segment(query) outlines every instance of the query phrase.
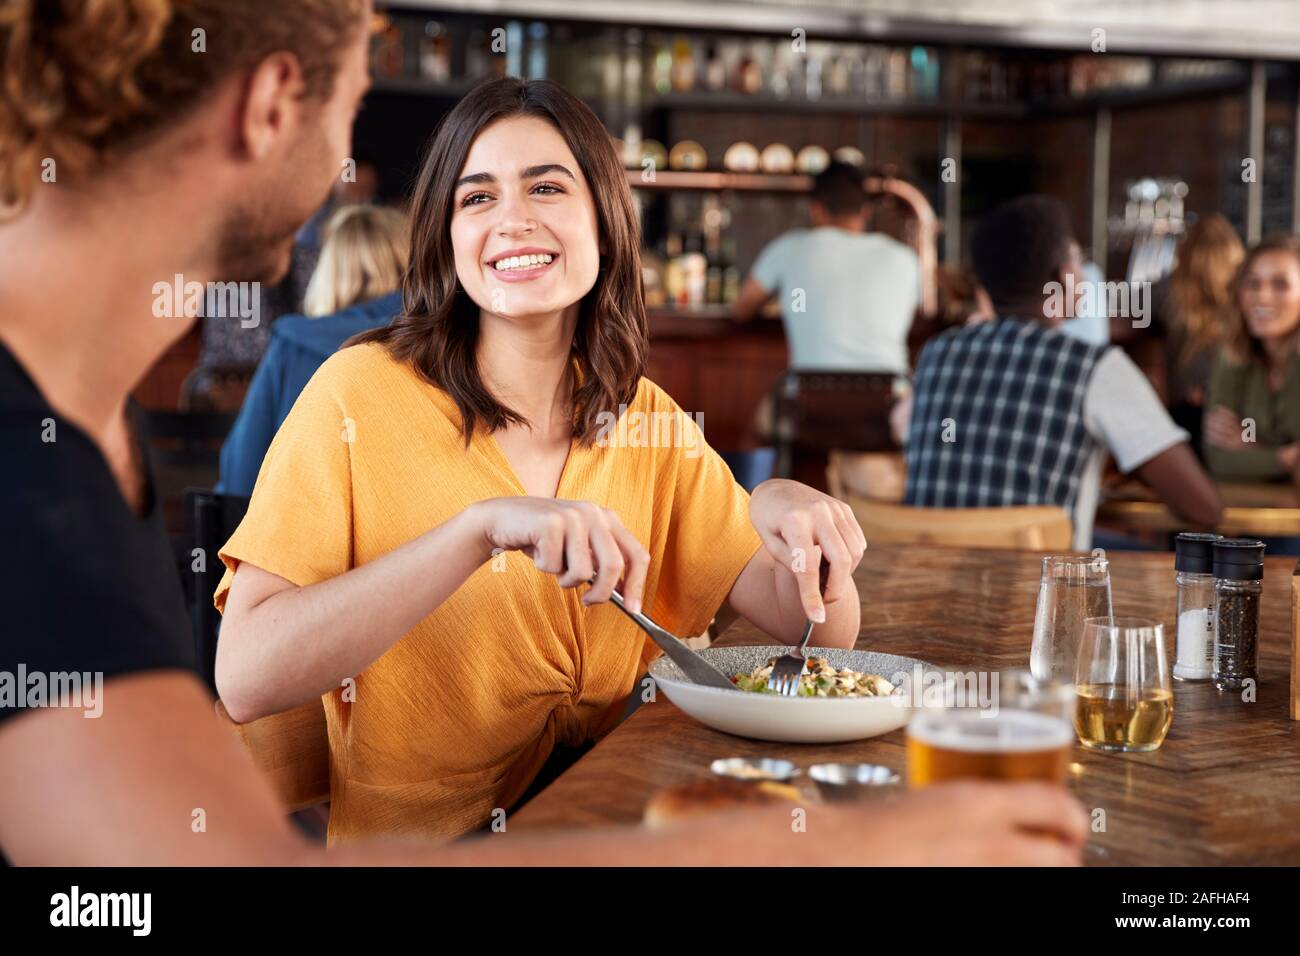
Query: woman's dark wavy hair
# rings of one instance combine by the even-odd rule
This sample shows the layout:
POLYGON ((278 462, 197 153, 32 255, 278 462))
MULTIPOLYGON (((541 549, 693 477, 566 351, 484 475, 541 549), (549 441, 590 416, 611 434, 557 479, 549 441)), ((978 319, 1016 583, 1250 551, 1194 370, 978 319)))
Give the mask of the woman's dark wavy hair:
POLYGON ((605 127, 581 100, 553 82, 501 78, 480 83, 449 112, 434 132, 418 178, 412 203, 412 242, 403 288, 403 312, 389 325, 354 336, 347 344, 381 343, 399 360, 410 362, 425 379, 448 392, 459 408, 467 448, 477 425, 482 424, 489 433, 510 423, 527 424, 526 418, 498 401, 484 384, 476 360, 480 308, 458 284, 450 233, 455 187, 474 139, 491 123, 514 116, 538 117, 551 123, 563 136, 585 176, 594 198, 602 256, 596 284, 581 302, 571 353, 583 375, 573 394, 573 432, 581 444, 590 445, 598 435, 600 413, 631 402, 645 367, 647 332, 640 264, 640 228, 626 175, 605 127))

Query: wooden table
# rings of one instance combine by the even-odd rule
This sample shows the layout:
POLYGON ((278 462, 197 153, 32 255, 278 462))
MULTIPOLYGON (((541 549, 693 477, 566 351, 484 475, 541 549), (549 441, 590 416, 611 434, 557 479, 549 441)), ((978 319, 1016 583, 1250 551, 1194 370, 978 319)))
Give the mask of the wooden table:
MULTIPOLYGON (((1073 746, 1070 787, 1088 810, 1105 810, 1106 830, 1091 837, 1103 854, 1090 854, 1087 862, 1126 865, 1300 864, 1300 737, 1288 714, 1292 558, 1266 559, 1257 701, 1250 704, 1205 685, 1175 682, 1175 719, 1163 748, 1151 754, 1099 754, 1073 746)), ((863 629, 857 647, 912 656, 958 670, 1027 667, 1040 566, 1039 554, 894 546, 871 547, 855 575, 863 603, 863 629)), ((656 789, 707 775, 711 759, 730 756, 784 756, 805 767, 820 761, 858 761, 905 768, 903 731, 865 741, 833 745, 789 745, 746 740, 711 730, 684 715, 660 693, 596 746, 546 790, 511 817, 510 831, 639 821, 647 797, 656 789)), ((1176 608, 1171 554, 1115 553, 1110 555, 1114 611, 1164 620, 1172 667, 1176 608)), ((753 626, 740 621, 719 643, 768 643, 753 626)))
MULTIPOLYGON (((1214 530, 1227 536, 1268 537, 1300 537, 1300 497, 1290 483, 1218 483, 1218 487, 1224 506, 1223 518, 1214 530)), ((1153 490, 1139 481, 1130 480, 1104 492, 1096 514, 1096 523, 1129 532, 1169 534, 1196 529, 1170 511, 1153 490)))

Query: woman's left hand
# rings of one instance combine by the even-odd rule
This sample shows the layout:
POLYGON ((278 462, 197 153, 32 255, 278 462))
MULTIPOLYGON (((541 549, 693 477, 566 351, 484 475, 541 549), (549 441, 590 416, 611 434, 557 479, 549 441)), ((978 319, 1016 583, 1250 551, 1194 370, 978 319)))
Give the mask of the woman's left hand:
POLYGON ((820 623, 826 620, 819 572, 823 556, 829 566, 824 603, 834 603, 847 592, 851 576, 868 546, 865 537, 848 504, 801 483, 784 479, 769 479, 756 487, 750 499, 750 517, 767 550, 780 565, 790 570, 798 582, 802 604, 808 619, 820 623))

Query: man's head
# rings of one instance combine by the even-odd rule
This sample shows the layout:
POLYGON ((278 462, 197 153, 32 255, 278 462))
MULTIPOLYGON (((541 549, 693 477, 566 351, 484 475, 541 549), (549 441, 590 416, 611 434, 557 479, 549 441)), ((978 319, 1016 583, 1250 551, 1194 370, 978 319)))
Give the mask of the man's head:
POLYGON ((276 281, 287 269, 295 231, 327 195, 350 148, 352 119, 367 82, 366 57, 370 0, 24 0, 9 0, 0 12, 0 203, 12 217, 48 196, 38 190, 69 189, 82 201, 171 190, 210 245, 214 269, 223 279, 276 281))
POLYGON ((863 186, 864 174, 859 168, 842 162, 834 161, 815 177, 811 198, 810 217, 815 227, 833 225, 861 232, 865 227, 868 216, 868 202, 863 186))
POLYGON ((1027 195, 999 206, 980 220, 972 236, 971 259, 976 276, 998 312, 1021 311, 1031 318, 1042 319, 1042 302, 1050 293, 1049 282, 1065 285, 1070 275, 1076 287, 1083 276, 1080 249, 1073 236, 1068 212, 1062 202, 1043 195, 1027 195))

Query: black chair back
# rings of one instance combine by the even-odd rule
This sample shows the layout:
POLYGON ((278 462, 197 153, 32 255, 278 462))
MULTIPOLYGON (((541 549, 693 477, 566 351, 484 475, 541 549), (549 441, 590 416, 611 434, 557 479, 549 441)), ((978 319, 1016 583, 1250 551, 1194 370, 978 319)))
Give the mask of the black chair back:
POLYGON ((215 658, 220 616, 213 604, 213 596, 224 572, 224 565, 218 556, 219 550, 230 537, 246 513, 250 499, 244 496, 220 495, 209 490, 192 488, 185 491, 184 499, 186 553, 190 559, 187 576, 193 580, 192 626, 197 660, 201 676, 215 694, 215 658))
POLYGON ((136 414, 140 432, 148 455, 156 492, 163 507, 169 531, 174 537, 179 534, 184 519, 181 514, 185 492, 192 487, 212 487, 218 479, 221 446, 235 419, 235 414, 216 412, 187 412, 142 410, 136 414))
POLYGON ((778 452, 777 475, 806 481, 823 489, 826 457, 829 451, 889 452, 899 450, 890 432, 889 415, 896 401, 895 382, 901 377, 893 373, 790 369, 777 381, 773 395, 773 428, 778 452))

